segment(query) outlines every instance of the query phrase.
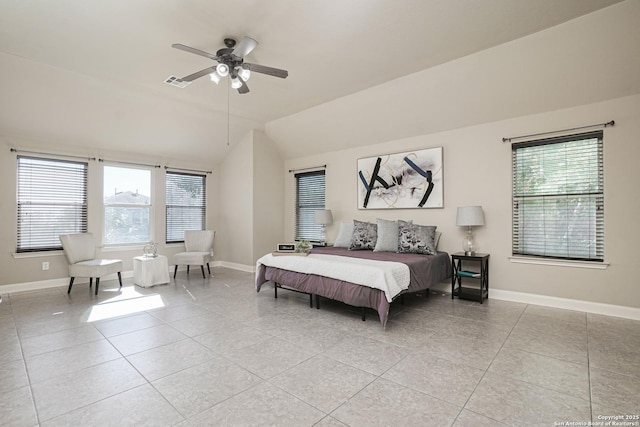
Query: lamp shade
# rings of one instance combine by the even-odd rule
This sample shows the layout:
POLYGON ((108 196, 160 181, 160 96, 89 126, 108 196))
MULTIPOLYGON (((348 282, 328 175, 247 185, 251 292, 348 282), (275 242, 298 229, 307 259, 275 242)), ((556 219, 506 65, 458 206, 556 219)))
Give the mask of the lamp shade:
POLYGON ((233 89, 237 89, 241 87, 242 85, 242 83, 240 79, 236 77, 233 77, 231 80, 231 86, 233 89))
POLYGON ((457 211, 456 226, 481 226, 485 224, 484 218, 484 214, 481 206, 468 206, 464 207, 458 207, 457 211))
POLYGON ((248 69, 244 68, 240 68, 237 73, 240 78, 244 81, 248 81, 251 75, 251 71, 248 69))
POLYGON ((220 74, 219 76, 215 70, 214 72, 213 72, 209 74, 211 81, 212 81, 218 85, 221 79, 220 74))
POLYGON ((316 210, 314 216, 314 223, 316 224, 325 225, 329 225, 333 223, 332 211, 330 210, 316 210))

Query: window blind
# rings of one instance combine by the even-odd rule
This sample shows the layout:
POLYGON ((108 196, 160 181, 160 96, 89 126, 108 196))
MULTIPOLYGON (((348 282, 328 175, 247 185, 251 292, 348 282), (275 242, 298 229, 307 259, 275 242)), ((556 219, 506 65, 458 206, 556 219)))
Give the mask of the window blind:
POLYGON ((588 133, 514 144, 512 148, 513 172, 512 251, 514 255, 523 255, 565 259, 604 261, 604 198, 603 131, 588 133))
POLYGON ((322 226, 314 222, 315 211, 320 210, 325 208, 325 170, 296 174, 296 192, 297 196, 296 211, 296 232, 295 236, 296 240, 322 241, 322 226))
POLYGON ((22 156, 17 156, 18 177, 17 188, 17 252, 62 250, 59 235, 64 234, 87 232, 87 163, 22 156))
POLYGON ((184 230, 204 230, 206 227, 206 175, 172 172, 166 171, 166 242, 171 243, 184 242, 184 230))

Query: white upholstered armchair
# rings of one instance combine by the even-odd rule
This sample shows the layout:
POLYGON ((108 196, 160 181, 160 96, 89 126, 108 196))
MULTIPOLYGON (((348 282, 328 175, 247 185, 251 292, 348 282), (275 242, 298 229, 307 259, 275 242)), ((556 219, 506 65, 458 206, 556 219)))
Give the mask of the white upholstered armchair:
POLYGON ((174 272, 175 279, 179 265, 187 265, 187 274, 189 274, 189 265, 200 265, 203 277, 206 278, 204 270, 204 265, 206 265, 210 276, 211 273, 209 264, 213 259, 213 253, 212 249, 215 234, 214 230, 189 230, 185 232, 185 252, 175 254, 173 259, 175 267, 174 272))
POLYGON ((94 277, 96 281, 95 295, 97 295, 99 286, 100 277, 110 274, 117 273, 120 286, 122 288, 122 283, 121 272, 123 268, 123 261, 115 259, 95 259, 96 248, 93 233, 81 233, 75 234, 60 235, 60 239, 69 264, 69 269, 70 281, 68 289, 68 294, 71 291, 75 277, 87 277, 90 279, 89 283, 91 288, 94 277))

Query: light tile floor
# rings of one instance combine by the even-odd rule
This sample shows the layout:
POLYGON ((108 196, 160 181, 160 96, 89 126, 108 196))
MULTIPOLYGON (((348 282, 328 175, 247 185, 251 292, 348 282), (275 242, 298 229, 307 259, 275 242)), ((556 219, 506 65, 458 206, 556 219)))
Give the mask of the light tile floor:
POLYGON ((0 426, 266 426, 552 426, 570 422, 604 421, 601 416, 638 416, 640 412, 640 322, 617 318, 489 299, 483 304, 450 298, 449 294, 435 293, 406 297, 404 305, 393 303, 387 329, 383 329, 372 310, 364 323, 357 309, 325 300, 320 311, 309 307, 308 296, 282 291, 276 300, 269 285, 256 294, 252 274, 216 267, 211 278, 182 272, 170 284, 144 289, 127 283, 120 291, 115 281, 104 281, 96 298, 85 285, 76 285, 68 297, 65 287, 4 295, 0 308, 0 426))

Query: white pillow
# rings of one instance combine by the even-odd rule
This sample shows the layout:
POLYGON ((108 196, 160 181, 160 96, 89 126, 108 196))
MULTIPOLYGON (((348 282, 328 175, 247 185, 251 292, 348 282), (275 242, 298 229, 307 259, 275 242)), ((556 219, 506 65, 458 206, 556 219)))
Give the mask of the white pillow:
POLYGON ((336 247, 349 248, 351 240, 353 233, 354 225, 352 221, 350 222, 341 222, 340 225, 339 231, 333 246, 336 247))

